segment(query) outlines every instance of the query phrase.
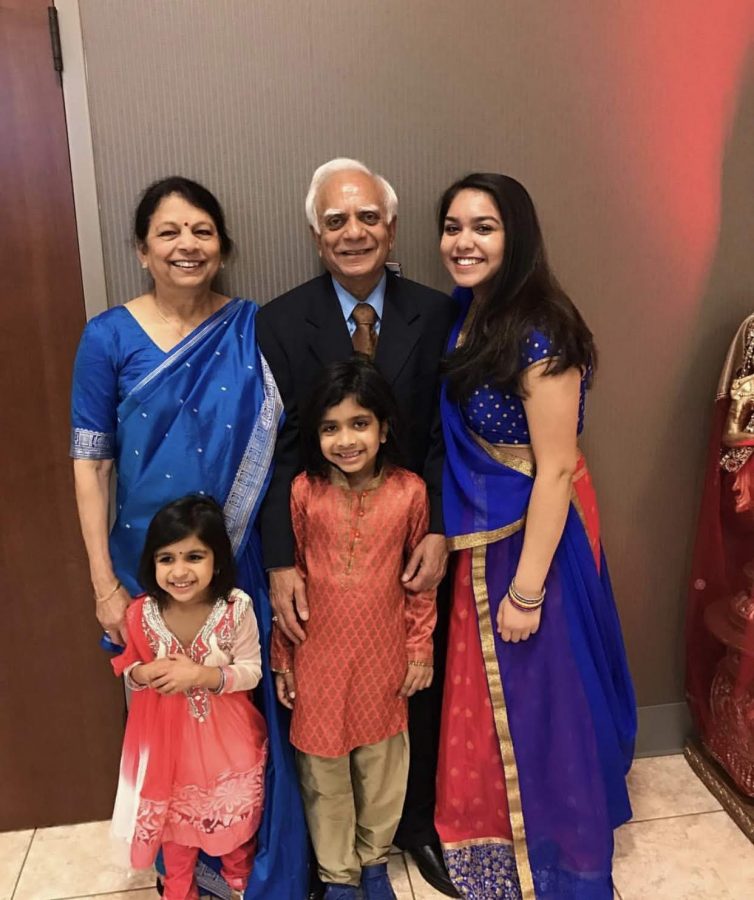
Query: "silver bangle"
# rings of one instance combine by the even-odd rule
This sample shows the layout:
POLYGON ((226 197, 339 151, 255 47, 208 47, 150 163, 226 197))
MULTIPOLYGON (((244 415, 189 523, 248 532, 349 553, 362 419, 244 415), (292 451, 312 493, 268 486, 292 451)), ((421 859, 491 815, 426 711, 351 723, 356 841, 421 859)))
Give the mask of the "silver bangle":
POLYGON ((219 667, 220 675, 220 683, 217 688, 210 688, 208 689, 210 693, 217 695, 221 694, 225 686, 226 682, 226 677, 224 667, 219 667))

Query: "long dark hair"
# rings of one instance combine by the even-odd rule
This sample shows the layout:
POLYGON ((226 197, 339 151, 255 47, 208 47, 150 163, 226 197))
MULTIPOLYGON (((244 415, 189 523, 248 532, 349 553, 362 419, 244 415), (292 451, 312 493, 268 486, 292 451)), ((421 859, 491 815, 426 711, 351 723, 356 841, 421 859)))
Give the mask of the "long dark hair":
POLYGON ((300 429, 304 462, 307 474, 323 476, 327 475, 330 465, 323 455, 320 446, 319 428, 327 410, 339 404, 351 395, 361 407, 373 413, 380 424, 387 423, 386 441, 380 447, 376 461, 376 472, 380 471, 385 461, 400 465, 402 457, 399 441, 400 428, 398 407, 389 384, 367 357, 361 354, 355 354, 349 359, 331 364, 323 369, 314 386, 308 401, 301 413, 300 429))
POLYGON ((157 584, 156 577, 155 555, 158 550, 191 536, 195 536, 212 550, 214 557, 214 575, 209 587, 212 602, 221 597, 227 597, 235 585, 236 573, 231 543, 225 526, 222 508, 214 499, 206 495, 190 494, 174 501, 161 508, 155 515, 149 525, 139 566, 139 581, 146 592, 156 599, 159 607, 164 608, 171 596, 157 584))
POLYGON ((136 208, 133 225, 133 235, 138 245, 142 246, 146 240, 151 219, 160 202, 166 197, 175 194, 181 197, 190 204, 210 216, 217 230, 222 256, 227 257, 233 249, 233 243, 227 231, 224 212, 221 205, 213 193, 199 183, 181 176, 170 176, 154 182, 145 189, 136 208))
POLYGON ((458 193, 464 190, 481 191, 489 195, 498 208, 504 228, 503 264, 495 275, 463 345, 452 352, 443 363, 443 372, 447 377, 450 396, 456 400, 464 400, 483 382, 491 383, 500 389, 513 389, 522 394, 519 364, 521 343, 534 328, 544 333, 557 350, 545 369, 546 374, 555 375, 575 366, 590 374, 596 366, 597 356, 592 334, 575 306, 558 283, 548 264, 541 230, 534 205, 526 189, 511 176, 489 173, 474 173, 466 176, 450 186, 440 200, 438 219, 439 231, 442 236, 449 207, 458 193))

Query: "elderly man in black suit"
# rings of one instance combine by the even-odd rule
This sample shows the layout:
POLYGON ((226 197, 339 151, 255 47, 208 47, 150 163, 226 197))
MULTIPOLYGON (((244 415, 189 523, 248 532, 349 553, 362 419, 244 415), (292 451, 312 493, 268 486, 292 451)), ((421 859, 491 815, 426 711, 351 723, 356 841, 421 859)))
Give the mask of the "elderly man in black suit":
POLYGON ((274 474, 261 514, 264 563, 269 572, 272 604, 277 626, 295 643, 305 640, 308 614, 305 584, 294 569, 294 545, 289 506, 290 483, 300 469, 298 411, 305 403, 313 381, 322 367, 358 351, 368 353, 392 387, 405 424, 405 465, 426 479, 430 501, 430 531, 409 559, 403 577, 407 590, 426 590, 438 586, 438 625, 435 637, 435 679, 432 687, 409 698, 410 771, 406 800, 395 844, 411 853, 425 879, 448 896, 458 896, 446 874, 433 821, 435 777, 449 598, 444 577, 447 558, 443 528, 441 486, 444 455, 438 405, 438 371, 453 313, 449 296, 389 272, 384 265, 395 240, 398 198, 389 183, 356 160, 334 159, 316 169, 306 200, 306 213, 325 273, 264 305, 257 317, 259 342, 285 402, 286 421, 276 449, 274 474))

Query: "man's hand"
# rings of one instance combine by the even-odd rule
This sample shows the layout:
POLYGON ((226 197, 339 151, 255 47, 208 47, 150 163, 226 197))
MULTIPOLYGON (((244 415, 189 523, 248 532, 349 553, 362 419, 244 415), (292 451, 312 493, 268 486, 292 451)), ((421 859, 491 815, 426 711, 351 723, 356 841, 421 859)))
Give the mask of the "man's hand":
POLYGON ((275 678, 276 692, 279 702, 287 708, 292 710, 296 695, 295 690, 295 680, 292 672, 275 673, 275 678))
POLYGON ((431 685, 433 678, 433 667, 412 665, 409 663, 407 667, 407 672, 402 686, 399 692, 399 696, 404 697, 409 697, 414 695, 417 691, 425 689, 431 685))
POLYGON ((306 639, 306 633, 300 623, 308 620, 309 612, 306 596, 305 583, 294 567, 271 569, 269 573, 270 585, 270 596, 273 613, 277 618, 276 623, 286 637, 297 646, 306 639))
POLYGON ((415 593, 435 589, 445 575, 448 555, 445 536, 437 534, 427 534, 415 548, 401 577, 402 584, 407 590, 415 593))

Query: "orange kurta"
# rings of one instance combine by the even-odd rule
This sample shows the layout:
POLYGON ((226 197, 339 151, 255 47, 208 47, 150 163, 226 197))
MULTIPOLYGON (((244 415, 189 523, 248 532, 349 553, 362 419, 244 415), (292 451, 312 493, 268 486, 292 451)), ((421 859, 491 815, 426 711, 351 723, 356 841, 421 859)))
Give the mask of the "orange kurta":
POLYGON ((291 506, 298 568, 305 578, 310 617, 305 624, 307 640, 295 648, 276 627, 273 632, 272 669, 293 669, 296 681, 296 697, 290 735, 291 744, 306 753, 328 757, 343 756, 356 747, 376 743, 407 729, 407 703, 397 695, 406 676, 408 660, 432 664, 432 633, 436 618, 435 591, 409 595, 399 580, 408 556, 428 531, 428 505, 425 484, 417 475, 400 468, 391 468, 365 491, 352 492, 341 474, 336 472, 331 480, 301 474, 292 483, 291 506))

